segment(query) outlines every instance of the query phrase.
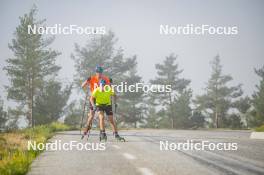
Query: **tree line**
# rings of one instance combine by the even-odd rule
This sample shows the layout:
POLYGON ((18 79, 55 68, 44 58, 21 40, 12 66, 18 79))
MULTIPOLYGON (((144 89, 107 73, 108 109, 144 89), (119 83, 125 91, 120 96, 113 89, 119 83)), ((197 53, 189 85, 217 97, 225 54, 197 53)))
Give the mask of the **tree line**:
MULTIPOLYGON (((110 31, 107 34, 90 39, 85 46, 75 45, 74 53, 71 56, 75 63, 75 73, 73 82, 64 87, 58 79, 58 73, 61 67, 55 64, 55 60, 61 53, 50 48, 50 44, 54 41, 55 37, 48 38, 40 34, 29 34, 27 30, 28 25, 44 26, 46 20, 36 20, 36 14, 37 10, 34 6, 29 13, 19 18, 20 22, 19 26, 15 29, 14 38, 9 45, 9 47, 13 53, 13 57, 6 59, 6 65, 4 69, 9 79, 10 85, 6 86, 7 94, 7 98, 16 102, 17 106, 13 108, 9 108, 6 112, 3 107, 3 100, 0 100, 0 116, 1 128, 16 128, 20 117, 25 117, 30 127, 55 121, 64 116, 64 122, 71 125, 78 126, 80 121, 81 113, 81 107, 83 100, 68 102, 70 96, 74 85, 80 88, 80 82, 84 81, 88 76, 94 74, 94 67, 98 64, 103 64, 105 69, 105 74, 113 79, 114 85, 124 81, 129 85, 137 83, 144 83, 141 76, 137 73, 137 56, 126 57, 122 48, 116 48, 117 38, 114 33, 110 31)), ((119 93, 118 108, 116 115, 118 124, 127 127, 170 128, 201 128, 205 127, 226 128, 246 128, 258 126, 264 123, 264 66, 260 69, 254 69, 255 73, 259 76, 260 81, 251 97, 243 95, 242 85, 231 86, 230 83, 233 79, 231 75, 226 75, 223 71, 219 54, 215 56, 210 63, 211 67, 211 75, 204 88, 205 89, 202 95, 194 96, 190 85, 191 80, 182 77, 183 68, 182 70, 177 62, 177 55, 171 54, 164 58, 163 62, 155 65, 156 71, 155 77, 148 82, 150 84, 171 85, 172 91, 168 92, 151 93, 133 92, 119 93)), ((80 92, 80 97, 85 93, 80 92)))

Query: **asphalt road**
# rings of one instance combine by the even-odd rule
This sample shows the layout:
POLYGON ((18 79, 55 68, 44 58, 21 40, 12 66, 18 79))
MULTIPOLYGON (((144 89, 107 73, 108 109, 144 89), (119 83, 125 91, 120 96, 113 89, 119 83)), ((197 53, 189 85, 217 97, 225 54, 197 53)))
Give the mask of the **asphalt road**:
MULTIPOLYGON (((114 140, 112 135, 108 132, 108 140, 105 146, 106 150, 99 150, 91 151, 74 149, 71 151, 64 151, 60 150, 54 151, 49 150, 42 153, 33 163, 29 175, 83 175, 117 175, 121 174, 128 175, 135 175, 139 174, 146 175, 171 175, 178 174, 182 175, 189 174, 203 175, 212 174, 248 175, 253 174, 264 175, 264 140, 255 140, 249 139, 250 131, 203 131, 169 130, 129 130, 127 131, 120 131, 120 134, 126 138, 127 142, 118 142, 114 140), (195 144, 202 141, 208 141, 211 143, 237 143, 237 150, 224 151, 210 150, 196 151, 198 150, 176 150, 160 151, 160 141, 168 141, 168 143, 176 143, 185 142, 192 139, 195 144)), ((60 140, 64 143, 68 143, 71 141, 76 141, 84 144, 89 142, 98 143, 98 132, 93 130, 89 140, 80 140, 80 136, 78 131, 70 131, 68 132, 59 133, 51 139, 51 143, 60 140)))

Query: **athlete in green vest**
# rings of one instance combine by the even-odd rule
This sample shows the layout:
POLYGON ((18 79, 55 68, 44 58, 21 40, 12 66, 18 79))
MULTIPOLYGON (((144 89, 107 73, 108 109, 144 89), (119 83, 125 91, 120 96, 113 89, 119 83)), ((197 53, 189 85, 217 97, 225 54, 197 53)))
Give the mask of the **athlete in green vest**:
POLYGON ((94 112, 97 111, 98 111, 99 116, 100 134, 100 141, 102 140, 106 141, 107 139, 107 137, 105 132, 104 115, 105 112, 108 117, 109 121, 113 131, 114 131, 114 135, 116 139, 121 141, 125 141, 125 139, 119 136, 116 125, 113 118, 113 113, 112 108, 111 97, 113 97, 114 104, 116 104, 116 96, 114 91, 111 87, 110 85, 107 85, 105 80, 101 78, 100 82, 100 86, 95 89, 94 90, 90 98, 90 103, 92 104, 94 112))

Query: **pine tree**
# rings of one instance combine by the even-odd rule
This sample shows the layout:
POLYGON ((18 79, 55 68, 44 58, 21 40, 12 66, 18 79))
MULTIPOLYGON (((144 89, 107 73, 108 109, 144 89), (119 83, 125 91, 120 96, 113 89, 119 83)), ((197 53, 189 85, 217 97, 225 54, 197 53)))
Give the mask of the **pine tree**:
MULTIPOLYGON (((89 41, 84 47, 80 47, 79 45, 75 44, 75 54, 72 54, 72 57, 75 62, 76 75, 75 76, 75 84, 79 87, 81 86, 80 82, 84 81, 88 77, 95 74, 95 68, 97 64, 104 66, 104 74, 111 78, 113 80, 113 84, 117 85, 122 82, 128 82, 128 84, 134 83, 141 80, 141 78, 136 73, 137 58, 134 56, 126 58, 123 53, 123 49, 121 48, 116 49, 116 45, 117 39, 114 34, 114 33, 110 31, 106 34, 102 36, 96 37, 89 41)), ((122 118, 117 121, 123 121, 129 124, 133 123, 134 125, 141 120, 142 106, 138 103, 141 103, 141 95, 134 93, 117 93, 119 103, 117 114, 122 118)))
POLYGON ((260 77, 260 81, 259 85, 256 85, 257 90, 253 95, 253 99, 252 101, 254 109, 254 125, 257 126, 264 124, 264 66, 260 69, 255 69, 255 73, 260 77))
POLYGON ((64 121, 64 123, 71 126, 75 128, 78 128, 79 126, 80 121, 80 117, 82 114, 82 112, 81 105, 80 105, 74 101, 72 102, 67 106, 66 113, 64 121))
POLYGON ((190 119, 190 123, 191 127, 195 129, 196 128, 203 128, 205 125, 206 124, 205 117, 202 113, 202 112, 197 110, 193 110, 192 113, 192 115, 190 119))
POLYGON ((72 87, 71 85, 68 86, 63 89, 61 83, 54 80, 49 80, 51 81, 47 81, 35 99, 35 123, 36 125, 45 124, 52 123, 50 122, 56 121, 61 117, 64 111, 64 108, 67 104, 67 102, 70 96, 72 87))
MULTIPOLYGON (((120 98, 118 101, 119 105, 118 114, 122 116, 123 121, 128 124, 134 124, 132 125, 136 128, 138 123, 142 122, 143 120, 144 103, 144 93, 143 91, 135 92, 129 92, 129 91, 120 94, 120 98)), ((136 68, 137 67, 133 67, 131 68, 130 69, 128 75, 125 75, 126 79, 126 82, 128 86, 130 85, 134 85, 137 83, 142 83, 141 77, 137 75, 136 68)))
POLYGON ((45 20, 36 21, 36 11, 38 10, 34 6, 27 15, 26 13, 23 17, 20 17, 20 25, 17 27, 14 35, 15 37, 9 45, 9 48, 14 52, 14 57, 6 59, 7 65, 4 69, 6 70, 11 85, 7 86, 8 95, 8 99, 14 100, 20 104, 20 109, 24 109, 23 110, 24 115, 26 115, 30 126, 34 125, 33 119, 34 113, 34 103, 35 97, 41 87, 43 86, 45 78, 56 75, 60 68, 55 65, 55 59, 59 54, 59 53, 48 48, 47 47, 53 42, 54 38, 44 38, 44 36, 40 34, 34 34, 31 32, 28 33, 28 26, 43 26, 45 20))
POLYGON ((197 97, 195 101, 195 102, 198 106, 198 109, 204 112, 205 113, 209 114, 213 122, 214 127, 218 128, 220 126, 224 126, 226 119, 228 110, 233 106, 234 100, 242 95, 241 85, 235 86, 230 86, 230 88, 227 84, 232 80, 232 77, 228 75, 223 75, 222 72, 222 67, 220 63, 220 59, 218 54, 213 60, 211 63, 212 69, 212 73, 207 85, 205 94, 197 97))
POLYGON ((97 64, 104 66, 104 74, 105 74, 114 80, 115 83, 120 83, 121 81, 125 81, 124 75, 128 72, 128 70, 136 65, 136 57, 128 58, 124 57, 122 48, 116 49, 117 38, 115 37, 114 33, 110 31, 110 32, 102 36, 96 37, 91 40, 89 40, 87 44, 83 47, 81 47, 77 44, 75 44, 75 54, 70 55, 75 62, 75 68, 76 72, 75 77, 75 84, 79 87, 81 82, 88 78, 90 76, 95 74, 95 68, 97 64))
POLYGON ((191 127, 191 123, 190 121, 192 110, 190 106, 192 94, 192 92, 191 90, 186 88, 177 95, 176 94, 175 98, 173 102, 173 105, 175 113, 175 118, 176 124, 175 122, 175 127, 180 128, 187 128, 191 127))
MULTIPOLYGON (((239 112, 240 113, 236 115, 239 115, 242 125, 243 123, 245 127, 248 128, 249 121, 251 116, 250 116, 251 100, 247 95, 246 97, 242 97, 238 100, 235 103, 234 101, 234 106, 239 112)), ((234 114, 233 116, 235 116, 234 114)))
POLYGON ((7 113, 4 109, 4 103, 2 99, 1 98, 0 96, 0 131, 4 129, 5 129, 7 120, 8 120, 7 117, 7 113))
POLYGON ((155 102, 155 94, 151 93, 148 93, 145 98, 145 105, 144 116, 145 126, 143 127, 150 128, 160 128, 161 126, 160 120, 163 118, 165 117, 159 114, 161 113, 158 113, 157 108, 156 110, 157 104, 155 102))
POLYGON ((189 85, 190 81, 183 78, 180 78, 180 74, 184 71, 180 70, 178 64, 174 62, 176 62, 177 57, 172 54, 170 56, 166 57, 166 58, 163 63, 164 64, 156 64, 157 73, 158 75, 155 79, 150 81, 151 84, 165 85, 171 85, 171 92, 166 92, 155 93, 154 95, 159 102, 159 105, 165 107, 170 120, 171 120, 171 128, 175 128, 176 126, 175 122, 177 117, 174 105, 174 96, 180 93, 189 85))

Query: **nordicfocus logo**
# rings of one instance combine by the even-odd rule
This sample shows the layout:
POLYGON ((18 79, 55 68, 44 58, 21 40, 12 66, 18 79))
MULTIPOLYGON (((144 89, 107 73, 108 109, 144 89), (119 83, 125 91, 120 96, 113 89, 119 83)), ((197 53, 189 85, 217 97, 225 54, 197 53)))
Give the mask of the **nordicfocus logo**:
POLYGON ((94 84, 94 89, 99 87, 105 91, 111 91, 113 88, 115 92, 124 93, 130 92, 135 93, 141 92, 146 93, 168 93, 172 91, 172 89, 171 85, 150 84, 138 83, 132 84, 128 84, 127 82, 121 82, 120 84, 108 85, 103 86, 105 87, 101 87, 96 84, 94 84))
POLYGON ((28 150, 38 150, 43 151, 41 150, 58 151, 70 151, 74 150, 81 151, 83 150, 88 151, 102 151, 106 150, 106 144, 102 142, 98 143, 92 143, 88 142, 84 143, 76 141, 64 142, 64 143, 60 140, 55 140, 54 142, 50 143, 38 143, 35 141, 30 141, 32 140, 28 141, 28 145, 27 146, 28 150))
POLYGON ((237 35, 238 33, 238 27, 236 26, 217 26, 209 25, 205 24, 201 25, 188 24, 184 26, 176 26, 164 25, 160 25, 160 29, 159 27, 160 33, 162 35, 237 35))
POLYGON ((185 142, 178 142, 178 143, 166 141, 160 141, 160 151, 174 151, 178 150, 185 151, 202 151, 206 150, 215 151, 213 150, 222 151, 234 151, 238 150, 238 144, 236 143, 229 143, 231 142, 225 143, 221 143, 223 142, 216 143, 208 141, 202 141, 198 142, 193 140, 188 140, 185 142))
POLYGON ((28 34, 45 34, 58 35, 56 34, 70 35, 74 34, 81 35, 102 35, 106 34, 106 27, 104 26, 88 26, 84 27, 76 25, 63 26, 60 24, 55 24, 52 26, 45 26, 47 27, 41 26, 33 25, 28 25, 28 34))

